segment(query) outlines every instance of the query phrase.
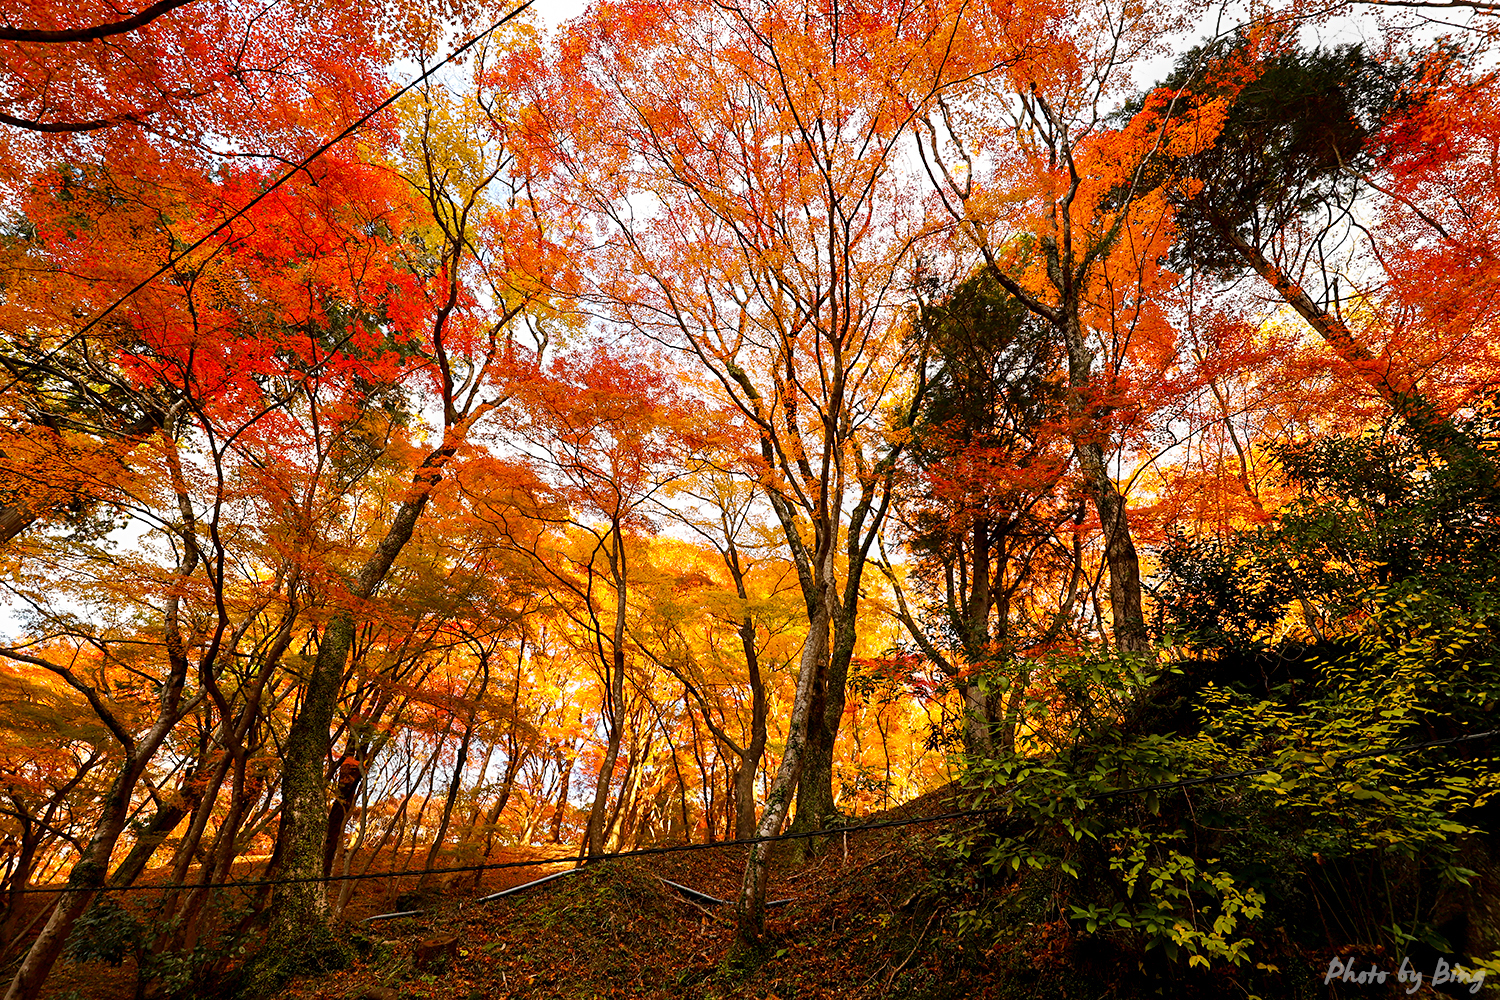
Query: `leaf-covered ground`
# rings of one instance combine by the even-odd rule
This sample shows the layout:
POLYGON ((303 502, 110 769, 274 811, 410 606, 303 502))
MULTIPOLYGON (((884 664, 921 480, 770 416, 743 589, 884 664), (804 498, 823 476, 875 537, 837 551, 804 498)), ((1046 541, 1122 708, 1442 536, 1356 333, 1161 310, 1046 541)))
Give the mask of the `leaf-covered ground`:
MULTIPOLYGON (((917 824, 830 837, 818 851, 802 856, 788 843, 774 856, 768 899, 790 901, 769 911, 767 948, 756 961, 731 961, 732 907, 695 903, 661 881, 669 879, 722 899, 733 899, 742 873, 746 848, 734 847, 602 862, 498 900, 479 902, 485 895, 573 867, 555 862, 486 872, 480 880, 466 875, 419 898, 414 875, 361 882, 346 911, 345 927, 360 956, 350 967, 334 973, 296 978, 282 995, 285 1000, 473 1000, 514 997, 541 1000, 728 998, 759 1000, 1002 998, 1053 998, 1160 995, 1167 980, 1157 979, 1096 939, 1079 937, 1055 914, 1026 906, 1028 879, 978 884, 956 869, 951 854, 937 843, 950 824, 917 824), (973 908, 1003 897, 1014 902, 1004 935, 975 933, 964 925, 973 908), (421 945, 448 936, 455 938, 452 957, 422 966, 421 945), (426 907, 420 916, 367 923, 365 917, 415 905, 426 907)), ((56 1000, 133 1000, 135 983, 133 961, 119 966, 62 962, 46 993, 56 1000)), ((1240 993, 1230 974, 1189 972, 1168 977, 1167 996, 1216 997, 1240 993)), ((954 808, 953 794, 945 789, 866 820, 931 816, 954 808)), ((1271 996, 1323 997, 1313 965, 1298 961, 1271 996)), ((557 857, 557 847, 513 848, 489 860, 510 862, 557 857)), ((205 983, 177 996, 222 997, 224 985, 205 983)))
MULTIPOLYGON (((786 845, 774 862, 769 898, 792 900, 770 911, 768 952, 760 963, 736 966, 727 959, 732 933, 731 908, 699 905, 662 883, 663 877, 726 900, 734 896, 744 866, 744 847, 605 862, 497 901, 476 902, 479 892, 451 893, 421 917, 369 924, 359 944, 367 954, 351 968, 327 977, 298 979, 286 995, 297 1000, 340 1000, 362 996, 462 1000, 482 997, 573 998, 751 997, 756 998, 895 996, 983 996, 984 986, 942 940, 948 932, 937 917, 919 912, 930 880, 924 864, 937 830, 925 825, 833 837, 813 857, 801 859, 786 845), (448 934, 458 936, 457 954, 440 968, 418 969, 416 952, 421 942, 448 934)), ((484 887, 520 884, 566 866, 504 871, 484 887)), ((932 796, 899 810, 912 816, 941 810, 940 800, 932 796)))
MULTIPOLYGON (((450 876, 448 885, 418 894, 415 876, 361 881, 346 910, 346 927, 361 956, 350 968, 329 975, 298 977, 282 996, 287 1000, 476 1000, 480 998, 710 998, 929 997, 1001 995, 983 972, 986 956, 965 956, 952 937, 951 915, 931 909, 933 842, 942 827, 925 824, 831 837, 816 851, 800 857, 792 844, 781 845, 773 859, 768 899, 791 901, 769 910, 767 950, 760 962, 736 965, 729 961, 733 908, 695 903, 662 882, 663 877, 722 899, 734 899, 743 872, 744 846, 603 862, 517 894, 484 903, 478 898, 572 867, 555 863, 485 872, 483 877, 450 876), (416 959, 420 943, 451 934, 458 938, 453 958, 423 970, 416 959), (366 923, 365 917, 415 905, 426 908, 422 916, 366 923)), ((133 1000, 136 985, 135 962, 127 958, 121 965, 62 961, 46 987, 48 1000, 133 1000)), ((870 819, 928 815, 952 808, 949 794, 941 791, 870 819)), ((557 847, 497 851, 492 863, 557 856, 557 847)), ((151 920, 151 892, 127 894, 121 901, 142 920, 151 920)), ((223 987, 204 985, 198 995, 218 996, 223 987)), ((143 882, 164 880, 165 871, 149 874, 143 882)))

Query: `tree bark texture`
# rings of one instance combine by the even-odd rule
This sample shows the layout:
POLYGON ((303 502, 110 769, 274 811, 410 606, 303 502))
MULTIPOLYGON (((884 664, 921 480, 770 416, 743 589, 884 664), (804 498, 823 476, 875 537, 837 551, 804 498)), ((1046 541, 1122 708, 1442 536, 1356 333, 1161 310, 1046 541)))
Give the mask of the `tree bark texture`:
MULTIPOLYGON (((754 833, 758 837, 773 837, 781 832, 804 761, 808 725, 813 703, 813 686, 828 653, 829 604, 832 594, 825 594, 814 608, 808 635, 800 657, 798 678, 781 763, 768 791, 764 812, 754 833)), ((765 841, 752 844, 736 906, 736 948, 753 952, 759 948, 764 934, 765 916, 765 886, 771 845, 765 841)))

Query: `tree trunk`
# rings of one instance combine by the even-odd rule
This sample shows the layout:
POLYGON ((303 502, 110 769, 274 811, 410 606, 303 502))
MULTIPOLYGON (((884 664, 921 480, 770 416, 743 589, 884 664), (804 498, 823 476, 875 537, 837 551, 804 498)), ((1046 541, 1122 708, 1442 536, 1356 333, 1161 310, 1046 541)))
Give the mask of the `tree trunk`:
MULTIPOLYGON (((136 742, 117 732, 125 752, 121 770, 106 795, 89 844, 69 874, 67 891, 60 894, 44 927, 28 951, 9 986, 4 1000, 35 1000, 65 944, 76 921, 105 885, 112 853, 127 824, 134 788, 171 730, 181 720, 182 694, 188 667, 177 629, 178 598, 169 598, 165 620, 170 669, 164 681, 161 706, 153 726, 136 742)), ((179 573, 186 579, 197 562, 196 548, 179 573)))
MULTIPOLYGON (((1116 648, 1123 652, 1139 653, 1148 650, 1150 645, 1143 612, 1139 559, 1131 536, 1126 504, 1109 474, 1103 444, 1085 432, 1075 432, 1073 444, 1080 468, 1090 487, 1105 544, 1105 560, 1109 572, 1111 613, 1116 648)), ((1101 415, 1088 397, 1092 381, 1093 352, 1086 343, 1077 311, 1077 303, 1070 301, 1062 309, 1062 332, 1068 355, 1069 377, 1072 394, 1070 409, 1081 427, 1094 427, 1101 415)))
MULTIPOLYGON (((198 850, 224 780, 228 775, 233 758, 230 754, 224 753, 195 795, 196 801, 192 811, 189 828, 178 847, 169 878, 171 884, 183 884, 188 876, 194 856, 198 850)), ((168 915, 173 911, 169 908, 168 915)))
POLYGON ((610 787, 626 720, 624 701, 625 641, 627 602, 627 578, 622 529, 617 519, 611 528, 610 565, 616 594, 614 630, 612 644, 612 661, 609 668, 607 696, 610 726, 605 753, 597 783, 586 834, 585 849, 587 856, 596 856, 604 852, 606 813, 610 787))
POLYGON ((191 951, 203 935, 203 921, 199 918, 214 890, 207 888, 211 883, 229 880, 235 855, 235 845, 249 805, 246 786, 246 764, 243 756, 237 755, 231 785, 229 806, 210 847, 200 877, 200 887, 193 890, 187 904, 182 908, 181 927, 178 937, 180 949, 191 951))
POLYGON ((279 874, 282 878, 307 880, 275 886, 273 891, 271 942, 284 943, 295 942, 326 922, 327 903, 322 864, 327 825, 326 762, 329 755, 330 729, 342 683, 345 661, 353 640, 355 625, 352 614, 346 613, 335 617, 324 629, 301 710, 297 714, 284 747, 282 834, 287 848, 279 874))
POLYGON ((28 505, 21 503, 0 508, 0 546, 5 545, 32 524, 36 520, 36 516, 28 505))
POLYGON ((1247 263, 1290 304, 1329 345, 1380 397, 1406 425, 1420 446, 1444 459, 1449 465, 1462 467, 1469 472, 1486 496, 1493 497, 1497 488, 1494 464, 1478 451, 1417 389, 1413 378, 1394 379, 1388 366, 1375 357, 1355 336, 1342 319, 1329 313, 1315 302, 1300 285, 1230 227, 1215 219, 1215 227, 1247 263))
MULTIPOLYGON (((454 806, 461 788, 462 775, 467 763, 468 752, 475 725, 475 715, 471 713, 466 725, 458 750, 450 784, 445 799, 440 821, 424 865, 424 869, 430 869, 436 866, 450 826, 454 806)), ((419 891, 427 885, 430 879, 430 871, 424 871, 418 885, 419 891)), ((479 697, 483 697, 482 687, 479 697)))
POLYGON ((22 962, 7 991, 5 1000, 36 1000, 75 923, 105 885, 112 851, 125 827, 132 791, 147 763, 170 727, 158 724, 154 739, 144 741, 113 783, 105 799, 103 810, 87 848, 70 873, 67 883, 68 890, 59 895, 47 921, 22 962))
POLYGON ((562 769, 556 806, 552 820, 551 841, 558 844, 562 843, 562 826, 568 799, 569 785, 572 771, 577 758, 569 757, 562 769))
POLYGON ((196 809, 201 797, 203 783, 207 781, 212 768, 207 762, 203 762, 185 778, 175 795, 166 798, 138 836, 130 850, 112 874, 109 884, 114 887, 133 884, 161 844, 190 812, 196 809))
POLYGON ((461 835, 462 840, 474 840, 482 831, 482 817, 486 814, 481 793, 484 787, 484 778, 489 772, 489 765, 498 746, 498 741, 489 741, 486 745, 485 752, 476 770, 479 780, 473 800, 468 811, 468 816, 463 825, 466 832, 461 835))
MULTIPOLYGON (((832 781, 837 739, 846 705, 847 677, 857 636, 857 601, 864 560, 863 556, 851 543, 843 603, 836 603, 836 583, 831 558, 826 561, 822 572, 833 633, 831 650, 823 665, 822 672, 815 680, 807 730, 807 742, 802 772, 798 785, 794 831, 807 832, 838 824, 842 820, 836 808, 832 781)), ((799 841, 799 853, 804 854, 817 847, 817 840, 799 841)), ((851 518, 849 531, 856 536, 861 528, 859 518, 851 518)))
MULTIPOLYGON (((781 764, 767 792, 765 809, 754 834, 760 838, 780 835, 804 761, 808 722, 812 707, 814 682, 828 652, 829 608, 832 595, 826 591, 812 609, 809 632, 800 658, 798 679, 781 764)), ((765 885, 771 844, 759 841, 751 846, 741 889, 736 904, 736 949, 753 952, 760 948, 765 924, 765 885)))
MULTIPOLYGON (((847 671, 847 660, 842 672, 836 677, 832 663, 825 660, 814 679, 801 774, 797 786, 795 817, 791 829, 795 832, 811 832, 836 823, 838 819, 833 788, 833 764, 839 727, 845 704, 844 690, 847 671)), ((815 852, 819 844, 811 839, 797 841, 794 849, 799 857, 815 852)))
POLYGON ((34 822, 22 817, 22 832, 15 866, 10 875, 10 883, 4 920, 0 924, 0 956, 8 953, 20 930, 27 897, 24 892, 28 885, 37 849, 42 841, 41 832, 34 822))
MULTIPOLYGON (((280 875, 297 880, 273 888, 268 942, 247 983, 268 995, 285 983, 282 958, 294 953, 304 955, 317 964, 346 962, 348 950, 328 934, 326 885, 321 881, 327 825, 327 763, 331 749, 331 725, 355 631, 354 612, 345 609, 325 625, 303 703, 292 724, 284 748, 281 839, 286 841, 280 875)), ((349 596, 355 602, 370 599, 411 537, 446 463, 457 450, 457 442, 474 416, 449 428, 442 445, 429 454, 413 476, 413 493, 402 503, 384 537, 347 587, 349 596)))
MULTIPOLYGON (((623 696, 622 691, 609 718, 610 727, 603 760, 597 780, 586 833, 585 844, 586 855, 591 857, 604 853, 604 837, 606 816, 610 787, 621 744, 624 725, 623 696)), ((623 660, 623 651, 617 656, 623 660)))
POLYGON ((643 800, 642 775, 645 768, 633 748, 627 755, 626 769, 621 792, 605 831, 605 842, 615 850, 628 850, 630 839, 636 832, 636 825, 643 800))
POLYGON ((326 878, 332 872, 336 857, 343 844, 345 830, 355 797, 359 793, 365 769, 365 761, 358 755, 359 747, 350 747, 338 766, 334 795, 329 810, 323 849, 323 873, 326 878))
MULTIPOLYGON (((739 764, 733 776, 734 808, 734 838, 745 839, 754 835, 756 827, 756 807, 755 784, 767 741, 768 700, 758 658, 754 622, 749 614, 744 614, 738 631, 751 690, 751 740, 739 758, 739 764)), ((726 535, 730 537, 725 562, 730 570, 740 600, 749 601, 737 548, 726 522, 726 535)))
POLYGON ((512 752, 507 762, 505 774, 502 780, 502 785, 494 805, 486 819, 484 858, 488 859, 497 828, 513 790, 516 777, 524 759, 519 752, 518 747, 519 741, 512 739, 512 752))
POLYGON ((1124 497, 1119 493, 1107 471, 1102 447, 1096 442, 1084 441, 1076 445, 1075 452, 1091 488, 1105 542, 1105 558, 1109 573, 1110 600, 1116 647, 1123 652, 1143 652, 1149 649, 1149 638, 1144 619, 1139 561, 1131 535, 1124 497))
MULTIPOLYGON (((1109 476, 1103 445, 1090 431, 1108 411, 1090 400, 1095 356, 1086 340, 1079 313, 1081 291, 1091 256, 1086 254, 1079 273, 1072 273, 1075 261, 1062 259, 1057 234, 1041 236, 1049 280, 1059 294, 1058 306, 1045 306, 1000 267, 988 245, 981 247, 991 274, 1030 311, 1047 321, 1060 336, 1067 353, 1074 452, 1090 488, 1105 542, 1106 565, 1110 574, 1111 607, 1116 648, 1123 652, 1142 652, 1150 648, 1144 620, 1138 556, 1131 538, 1126 503, 1109 476)), ((1070 207, 1078 185, 1077 180, 1063 201, 1051 204, 1051 214, 1062 223, 1064 245, 1072 246, 1070 207)))
POLYGON ((626 753, 625 769, 622 777, 620 794, 615 800, 613 808, 609 810, 601 839, 607 849, 613 844, 614 849, 623 849, 626 832, 620 822, 622 816, 629 817, 629 810, 635 807, 635 798, 639 790, 640 762, 637 745, 633 736, 626 753))

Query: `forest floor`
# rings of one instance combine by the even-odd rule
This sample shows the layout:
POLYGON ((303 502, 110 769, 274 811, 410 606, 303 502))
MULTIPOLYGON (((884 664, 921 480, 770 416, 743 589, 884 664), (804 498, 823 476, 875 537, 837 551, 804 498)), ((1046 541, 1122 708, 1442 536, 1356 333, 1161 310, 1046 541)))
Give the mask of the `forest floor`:
MULTIPOLYGON (((660 881, 665 878, 722 899, 735 898, 748 850, 744 846, 606 861, 502 899, 480 902, 480 897, 572 867, 558 863, 485 872, 484 877, 460 876, 443 890, 428 893, 420 916, 366 923, 363 918, 413 904, 416 877, 361 881, 344 917, 362 957, 342 972, 295 979, 282 1000, 475 1000, 505 997, 567 1000, 599 998, 752 998, 756 1000, 883 997, 927 998, 1003 996, 1003 985, 986 974, 987 956, 967 955, 938 912, 923 906, 931 892, 937 823, 915 825, 832 836, 818 853, 799 860, 790 841, 774 853, 767 899, 791 901, 768 911, 766 955, 754 965, 735 966, 728 958, 733 932, 732 906, 700 905, 660 881), (451 958, 419 962, 422 943, 455 935, 451 958)), ((131 1000, 135 977, 132 962, 117 967, 61 962, 47 992, 57 1000, 131 1000)), ((951 809, 951 792, 942 790, 862 821, 923 816, 951 809)), ((491 863, 557 856, 557 848, 537 847, 492 854, 491 863)))
MULTIPOLYGON (((921 893, 929 878, 922 861, 938 831, 925 824, 835 836, 813 857, 798 861, 790 844, 780 845, 773 861, 767 899, 792 901, 768 911, 768 956, 754 967, 734 968, 727 960, 733 933, 732 906, 699 905, 660 881, 665 878, 721 899, 733 900, 743 874, 747 848, 737 847, 608 861, 496 901, 476 902, 485 892, 452 892, 422 916, 368 924, 365 933, 376 942, 365 958, 338 974, 296 981, 285 1000, 476 1000, 493 997, 542 998, 751 998, 755 1000, 879 996, 977 996, 974 982, 939 984, 902 930, 909 921, 899 916, 921 893), (417 967, 418 946, 443 935, 457 935, 456 955, 427 972, 417 967), (891 988, 900 975, 924 984, 919 990, 891 988)), ((569 866, 501 870, 483 883, 488 891, 525 883, 569 866)), ((946 795, 933 794, 866 821, 944 812, 946 795)))

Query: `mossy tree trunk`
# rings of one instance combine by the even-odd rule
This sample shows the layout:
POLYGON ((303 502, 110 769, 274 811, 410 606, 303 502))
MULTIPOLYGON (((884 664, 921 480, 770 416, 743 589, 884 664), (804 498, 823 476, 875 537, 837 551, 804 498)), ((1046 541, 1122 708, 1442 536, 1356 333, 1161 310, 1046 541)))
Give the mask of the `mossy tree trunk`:
POLYGON ((452 458, 464 433, 487 407, 482 407, 450 427, 441 446, 429 453, 414 475, 412 490, 397 511, 385 535, 346 587, 345 607, 325 625, 302 703, 283 747, 282 812, 278 848, 282 855, 277 877, 288 881, 273 887, 266 944, 246 972, 242 995, 274 993, 297 968, 333 966, 348 959, 346 949, 327 928, 328 905, 323 864, 329 814, 328 791, 332 722, 356 628, 358 604, 372 597, 409 541, 448 460, 452 458))
MULTIPOLYGON (((819 563, 817 587, 822 594, 827 625, 832 630, 832 646, 813 680, 807 728, 807 746, 798 788, 794 832, 805 832, 824 828, 840 821, 832 782, 837 739, 845 708, 848 673, 857 638, 858 604, 871 548, 891 503, 895 464, 902 449, 893 446, 860 481, 859 500, 851 512, 842 539, 846 566, 842 589, 838 585, 832 552, 839 539, 838 522, 831 518, 825 530, 831 541, 829 555, 819 563)), ((924 391, 920 385, 905 415, 906 426, 911 427, 924 391)))

